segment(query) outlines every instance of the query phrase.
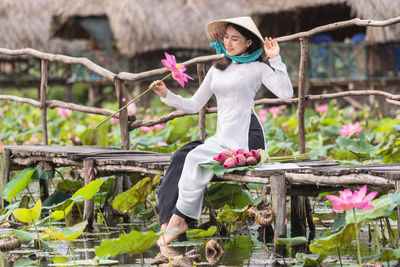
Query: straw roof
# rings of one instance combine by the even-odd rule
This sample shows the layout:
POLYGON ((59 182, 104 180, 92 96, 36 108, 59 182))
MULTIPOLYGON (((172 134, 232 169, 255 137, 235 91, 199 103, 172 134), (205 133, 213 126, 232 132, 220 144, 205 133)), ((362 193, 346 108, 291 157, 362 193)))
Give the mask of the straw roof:
MULTIPOLYGON (((211 20, 222 18, 247 15, 256 16, 287 11, 294 11, 300 8, 313 7, 335 4, 345 4, 350 6, 355 17, 381 20, 397 16, 400 11, 400 1, 384 0, 304 0, 300 1, 250 0, 170 0, 166 1, 160 0, 121 0, 117 1, 97 0, 78 0, 72 1, 64 0, 64 2, 56 12, 53 21, 51 35, 72 39, 77 36, 76 20, 82 17, 91 16, 107 16, 110 24, 111 30, 121 52, 128 55, 133 55, 158 49, 178 48, 197 49, 208 49, 208 42, 204 33, 204 26, 211 20), (67 25, 74 25, 75 34, 67 25)), ((400 25, 384 28, 378 28, 368 29, 368 33, 372 42, 383 42, 395 40, 400 40, 400 25)))
MULTIPOLYGON (((255 18, 285 11, 294 12, 302 8, 324 6, 335 4, 344 4, 350 6, 354 17, 380 20, 398 16, 400 12, 400 1, 386 0, 304 0, 300 1, 286 0, 174 0, 120 0, 116 1, 104 0, 37 0, 33 1, 19 0, 0 0, 0 47, 15 49, 29 47, 48 52, 69 54, 73 51, 83 50, 87 42, 83 42, 81 38, 85 38, 85 33, 78 23, 79 18, 94 16, 107 16, 113 36, 119 49, 122 53, 130 56, 155 50, 164 50, 170 48, 195 49, 209 49, 208 42, 204 33, 204 27, 211 20, 230 17, 249 15, 255 18)), ((368 28, 367 32, 370 42, 400 41, 400 24, 383 28, 368 28)))
POLYGON ((20 0, 0 0, 0 48, 17 49, 28 47, 47 52, 69 54, 84 49, 87 41, 76 41, 72 42, 63 40, 59 38, 55 38, 49 39, 49 34, 51 18, 55 10, 62 2, 61 0, 36 0, 32 1, 20 0))

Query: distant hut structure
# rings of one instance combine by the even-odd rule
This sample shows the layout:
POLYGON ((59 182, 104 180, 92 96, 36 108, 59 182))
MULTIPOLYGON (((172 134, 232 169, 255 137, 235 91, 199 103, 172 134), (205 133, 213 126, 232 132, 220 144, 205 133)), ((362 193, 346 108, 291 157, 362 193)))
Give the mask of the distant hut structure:
MULTIPOLYGON (((40 0, 32 3, 21 0, 3 0, 0 9, 3 13, 10 9, 15 9, 14 17, 20 16, 28 22, 21 24, 20 34, 15 35, 17 40, 5 42, 5 33, 0 38, 0 46, 10 48, 29 47, 48 52, 60 52, 87 57, 99 64, 115 72, 124 71, 139 72, 162 66, 160 62, 164 51, 174 54, 179 61, 213 52, 204 33, 204 27, 209 21, 220 18, 247 15, 252 16, 264 36, 278 37, 312 29, 317 26, 358 17, 364 19, 382 20, 397 16, 400 11, 400 2, 389 0, 305 0, 301 1, 247 0, 206 0, 202 1, 190 0, 152 0, 148 1, 132 0, 109 1, 103 0, 78 0, 74 1, 62 0, 40 0), (76 49, 72 52, 67 52, 67 45, 86 44, 86 50, 76 49), (35 33, 30 37, 24 38, 26 28, 35 33), (32 14, 41 14, 36 17, 32 14)), ((361 89, 370 88, 396 90, 400 77, 400 25, 381 28, 348 27, 311 38, 308 78, 309 90, 346 90, 350 88, 361 89)), ((107 85, 83 68, 75 65, 69 81, 84 81, 91 85, 92 104, 100 105, 102 86, 107 85)), ((295 86, 298 73, 299 49, 297 42, 281 43, 283 57, 295 86)), ((135 87, 138 91, 141 83, 135 83, 135 87)), ((195 69, 189 69, 193 74, 195 69)))
MULTIPOLYGON (((60 0, 37 0, 33 1, 17 0, 0 0, 0 48, 17 49, 30 47, 45 52, 65 54, 72 54, 86 49, 87 40, 80 40, 68 41, 58 38, 50 38, 49 34, 51 18, 55 10, 61 2, 60 0)), ((29 58, 25 56, 15 57, 0 55, 0 88, 8 88, 39 87, 40 83, 40 73, 36 70, 40 70, 40 60, 29 58), (38 75, 32 75, 33 68, 38 75)), ((60 84, 65 84, 67 77, 56 74, 60 67, 66 67, 54 62, 49 63, 50 71, 49 85, 60 84)))

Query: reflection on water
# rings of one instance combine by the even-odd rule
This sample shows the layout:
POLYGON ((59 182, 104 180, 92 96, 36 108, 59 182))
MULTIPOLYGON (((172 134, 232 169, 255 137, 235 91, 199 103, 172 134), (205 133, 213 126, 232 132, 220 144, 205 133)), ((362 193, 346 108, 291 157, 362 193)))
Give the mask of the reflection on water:
MULTIPOLYGON (((251 240, 247 234, 239 235, 241 234, 232 235, 228 238, 220 239, 216 239, 224 251, 223 256, 212 266, 283 266, 279 264, 291 265, 296 263, 294 259, 289 258, 279 259, 277 263, 273 253, 273 245, 269 244, 266 248, 261 242, 257 240, 257 232, 254 227, 251 231, 251 240)), ((13 251, 7 252, 2 252, 2 262, 1 266, 73 266, 73 259, 71 249, 68 242, 60 241, 47 241, 50 249, 47 251, 39 251, 34 249, 31 243, 13 251)), ((112 233, 107 233, 106 229, 101 228, 98 233, 85 233, 78 239, 73 242, 77 261, 77 266, 94 266, 97 264, 93 261, 96 257, 94 248, 107 238, 117 238, 121 232, 127 232, 132 225, 127 226, 125 225, 120 228, 115 227, 110 229, 112 233)), ((153 246, 142 254, 138 255, 126 253, 111 257, 107 260, 102 260, 103 265, 122 266, 149 266, 153 259, 159 252, 158 246, 153 246)), ((201 255, 201 261, 196 263, 198 266, 203 265, 208 266, 212 265, 207 260, 205 247, 209 239, 196 239, 196 242, 177 242, 173 243, 174 253, 183 254, 193 249, 195 244, 197 248, 197 252, 201 255)), ((370 255, 375 253, 375 246, 368 234, 368 229, 364 229, 361 238, 363 255, 370 255)), ((342 263, 356 262, 352 256, 347 256, 353 254, 350 248, 340 250, 342 257, 342 263)), ((330 257, 330 261, 338 263, 338 256, 330 257)), ((10 232, 1 232, 3 236, 10 232)), ((324 232, 321 227, 319 232, 324 232)), ((63 227, 61 224, 56 227, 63 227)))

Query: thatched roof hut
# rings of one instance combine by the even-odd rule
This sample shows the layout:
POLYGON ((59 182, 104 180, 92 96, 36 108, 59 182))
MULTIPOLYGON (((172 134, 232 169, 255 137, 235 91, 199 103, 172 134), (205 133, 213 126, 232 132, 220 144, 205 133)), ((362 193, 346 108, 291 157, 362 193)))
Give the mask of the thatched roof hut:
MULTIPOLYGON (((88 38, 87 28, 81 26, 84 18, 105 19, 109 22, 109 27, 116 45, 122 53, 130 56, 156 50, 164 50, 169 48, 182 49, 208 49, 208 42, 204 34, 204 27, 210 20, 226 17, 251 15, 259 26, 263 34, 275 36, 285 35, 301 31, 332 22, 349 19, 356 17, 381 20, 397 16, 400 11, 400 2, 389 0, 306 0, 298 1, 250 0, 214 0, 210 1, 182 0, 171 0, 167 1, 157 0, 142 1, 138 0, 121 0, 117 1, 95 0, 83 0, 69 1, 65 0, 54 13, 50 35, 67 39, 88 38)), ((370 42, 400 41, 400 25, 383 28, 368 28, 367 33, 370 42)), ((347 31, 343 30, 333 39, 343 41, 343 34, 351 34, 366 30, 354 26, 347 31)))
POLYGON ((68 54, 85 49, 87 41, 80 40, 76 40, 72 42, 64 40, 60 38, 49 38, 49 34, 51 19, 54 12, 62 2, 61 0, 37 0, 33 1, 19 0, 0 0, 0 48, 17 49, 28 47, 47 52, 68 54))

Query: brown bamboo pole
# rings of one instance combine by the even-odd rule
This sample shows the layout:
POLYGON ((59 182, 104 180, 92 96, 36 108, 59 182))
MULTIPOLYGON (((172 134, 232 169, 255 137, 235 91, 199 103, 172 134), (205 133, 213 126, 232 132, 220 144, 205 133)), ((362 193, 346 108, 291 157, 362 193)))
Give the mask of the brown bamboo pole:
POLYGON ((73 57, 62 55, 46 53, 30 48, 19 49, 15 50, 3 48, 0 48, 0 54, 4 54, 13 56, 26 55, 30 55, 37 58, 44 59, 50 61, 57 61, 62 62, 68 64, 80 64, 86 66, 90 70, 95 73, 105 78, 110 81, 112 81, 116 75, 110 71, 94 63, 90 60, 86 58, 82 57, 76 58, 78 57, 73 57))
POLYGON ((41 74, 40 95, 40 107, 41 111, 42 129, 43 139, 44 145, 49 145, 48 141, 47 122, 47 113, 46 98, 47 96, 46 92, 48 77, 47 72, 48 74, 48 61, 42 58, 41 63, 41 74))
MULTIPOLYGON (((286 238, 287 234, 286 215, 286 180, 284 174, 277 174, 270 177, 271 187, 271 196, 272 208, 275 215, 274 226, 274 241, 278 238, 286 238)), ((279 255, 284 256, 285 254, 285 246, 279 245, 274 242, 275 252, 279 255)))
MULTIPOLYGON (((85 200, 84 203, 83 220, 87 220, 89 225, 85 228, 89 230, 93 228, 93 219, 94 205, 94 201, 95 200, 91 199, 89 200, 85 200)), ((94 168, 95 164, 95 160, 91 159, 84 159, 83 162, 83 168, 84 174, 83 172, 84 178, 84 185, 86 185, 90 183, 89 171, 91 168, 91 172, 94 173, 94 168)), ((94 174, 93 175, 92 177, 94 177, 94 174)))
POLYGON ((305 105, 305 98, 306 76, 307 72, 308 50, 308 38, 300 38, 300 46, 301 52, 300 61, 299 74, 298 97, 298 117, 299 139, 299 153, 301 154, 306 153, 305 125, 304 117, 305 105))
MULTIPOLYGON (((128 120, 128 116, 127 109, 124 109, 120 111, 119 118, 121 134, 122 142, 121 149, 125 150, 129 150, 129 135, 128 120)), ((117 94, 119 106, 119 108, 123 107, 126 103, 126 95, 127 95, 125 87, 122 80, 116 78, 114 82, 115 87, 117 94)))
POLYGON ((277 38, 275 39, 279 42, 283 42, 299 38, 303 38, 311 36, 319 33, 328 31, 342 28, 356 25, 357 26, 361 26, 383 27, 399 23, 400 21, 400 16, 389 19, 380 21, 372 20, 364 20, 357 18, 345 21, 336 22, 329 24, 317 27, 308 31, 298 33, 290 35, 277 38))
MULTIPOLYGON (((200 139, 203 140, 205 139, 206 135, 206 106, 208 105, 205 105, 199 112, 199 123, 200 139)), ((198 75, 199 85, 200 86, 204 79, 205 75, 205 64, 203 63, 197 63, 197 71, 198 75)))

